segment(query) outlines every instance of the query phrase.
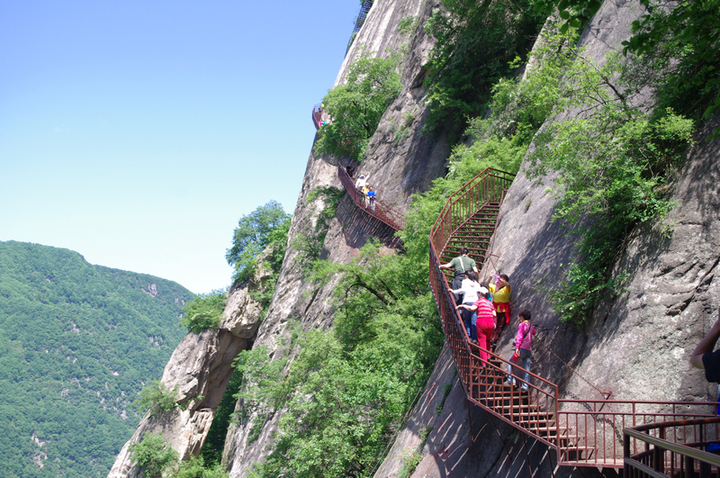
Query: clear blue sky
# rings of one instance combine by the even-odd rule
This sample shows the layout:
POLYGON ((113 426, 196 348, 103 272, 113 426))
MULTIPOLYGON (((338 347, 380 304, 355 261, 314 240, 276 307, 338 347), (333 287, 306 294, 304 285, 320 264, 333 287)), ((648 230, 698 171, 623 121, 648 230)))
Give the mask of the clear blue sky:
POLYGON ((315 132, 311 122, 311 109, 331 87, 342 62, 359 6, 359 0, 270 1, 194 1, 0 0, 0 241, 15 240, 71 249, 83 255, 87 262, 172 279, 194 292, 203 293, 230 285, 231 270, 223 258, 239 218, 275 198, 290 214, 294 210, 315 132))

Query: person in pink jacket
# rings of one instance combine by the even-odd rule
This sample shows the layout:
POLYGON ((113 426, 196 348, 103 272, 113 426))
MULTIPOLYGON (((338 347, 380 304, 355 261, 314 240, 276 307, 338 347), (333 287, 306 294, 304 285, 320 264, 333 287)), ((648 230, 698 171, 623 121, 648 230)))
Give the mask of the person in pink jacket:
MULTIPOLYGON (((518 331, 514 340, 515 350, 519 355, 516 363, 523 368, 521 390, 527 392, 529 389, 529 384, 530 376, 529 372, 530 366, 530 360, 532 353, 532 339, 536 332, 536 328, 530 323, 531 317, 530 310, 524 309, 518 313, 521 322, 518 326, 518 331)), ((507 369, 508 375, 505 381, 506 385, 516 385, 516 377, 520 377, 520 371, 518 367, 507 364, 507 369)))

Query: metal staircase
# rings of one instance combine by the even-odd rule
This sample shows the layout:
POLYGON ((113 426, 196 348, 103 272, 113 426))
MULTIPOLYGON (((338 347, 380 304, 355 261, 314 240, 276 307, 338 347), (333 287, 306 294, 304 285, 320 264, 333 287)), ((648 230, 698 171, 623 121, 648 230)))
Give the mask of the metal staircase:
POLYGON ((358 191, 353 180, 342 165, 338 162, 338 177, 341 182, 357 207, 361 208, 364 212, 373 217, 397 231, 403 229, 405 225, 405 219, 404 215, 379 199, 374 200, 375 204, 373 205, 367 201, 362 193, 358 191))
MULTIPOLYGON (((670 421, 701 419, 715 416, 714 402, 685 402, 608 400, 608 393, 597 399, 561 399, 557 384, 530 372, 529 392, 522 392, 518 386, 523 382, 520 377, 516 377, 518 388, 505 384, 508 361, 488 350, 489 358, 485 363, 481 360, 478 346, 470 341, 458 312, 453 294, 449 292, 449 274, 438 267, 458 255, 461 247, 467 247, 472 257, 481 265, 490 259, 489 252, 501 205, 514 176, 505 172, 488 168, 470 181, 450 197, 432 229, 430 237, 430 282, 448 342, 451 348, 468 402, 479 406, 496 417, 556 451, 558 464, 563 466, 623 468, 623 431, 628 428, 670 421)), ((471 421, 472 442, 479 438, 473 434, 471 421)), ((684 436, 678 436, 676 441, 684 441, 684 436)), ((643 450, 630 450, 638 454, 643 450)))

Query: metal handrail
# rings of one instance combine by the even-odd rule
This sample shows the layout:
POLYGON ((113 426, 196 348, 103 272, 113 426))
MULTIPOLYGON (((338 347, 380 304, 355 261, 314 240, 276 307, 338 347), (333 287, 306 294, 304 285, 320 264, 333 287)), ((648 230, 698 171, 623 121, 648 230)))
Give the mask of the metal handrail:
POLYGON ((365 0, 361 2, 361 6, 355 22, 354 27, 347 45, 346 52, 346 56, 357 34, 363 25, 369 11, 373 4, 373 0, 365 0))
POLYGON ((317 104, 313 106, 312 116, 312 120, 316 130, 319 130, 323 120, 322 119, 322 112, 323 114, 322 104, 317 104))
POLYGON ((373 209, 370 203, 366 204, 364 196, 355 186, 354 182, 342 165, 338 162, 338 177, 355 204, 359 208, 369 215, 372 216, 396 230, 400 230, 404 229, 406 223, 404 214, 398 211, 377 198, 374 200, 375 204, 373 209))
POLYGON ((696 469, 701 476, 710 476, 711 468, 715 467, 715 477, 720 469, 720 456, 697 448, 720 441, 720 416, 712 418, 655 423, 624 429, 624 477, 631 477, 647 475, 665 477, 668 473, 683 476, 696 476, 696 469), (668 430, 672 438, 682 438, 683 443, 674 442, 668 439, 668 430), (638 452, 638 442, 642 445, 643 450, 638 452), (654 432, 657 436, 650 435, 654 432))
POLYGON ((559 465, 623 468, 623 430, 661 420, 684 418, 710 417, 709 408, 715 406, 714 402, 692 402, 559 399, 558 385, 529 371, 531 380, 527 403, 533 403, 533 409, 503 405, 522 397, 513 387, 503 388, 502 395, 493 387, 482 386, 500 373, 507 373, 502 368, 511 362, 487 350, 488 362, 483 362, 479 354, 480 348, 469 340, 448 282, 449 273, 440 270, 441 252, 450 258, 449 249, 457 250, 464 242, 473 246, 471 255, 484 263, 489 258, 489 247, 495 230, 499 208, 512 181, 513 175, 489 167, 451 195, 432 227, 430 237, 430 261, 429 280, 443 325, 468 401, 478 405, 497 417, 556 450, 559 465), (473 237, 476 231, 482 231, 481 237, 473 237), (582 459, 581 450, 586 450, 582 459))

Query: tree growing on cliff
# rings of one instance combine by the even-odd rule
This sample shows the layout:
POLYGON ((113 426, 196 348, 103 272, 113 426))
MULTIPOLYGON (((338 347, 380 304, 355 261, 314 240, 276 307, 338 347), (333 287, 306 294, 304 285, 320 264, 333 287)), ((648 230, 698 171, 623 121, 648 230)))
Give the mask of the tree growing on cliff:
POLYGON ((161 433, 146 433, 140 442, 132 443, 129 448, 132 453, 131 461, 142 470, 142 473, 145 478, 158 478, 162 476, 165 471, 176 463, 178 457, 177 453, 170 445, 166 443, 161 433))
POLYGON ((364 55, 350 66, 346 82, 331 89, 323 99, 323 108, 332 120, 320 129, 320 136, 315 145, 315 153, 350 158, 361 161, 368 143, 375 131, 383 114, 391 102, 395 100, 401 91, 400 75, 396 72, 398 60, 394 55, 388 58, 374 58, 364 55))
POLYGON ((219 327, 221 319, 226 303, 226 293, 222 290, 217 290, 207 294, 200 294, 194 299, 186 304, 183 308, 183 316, 179 325, 186 327, 190 332, 199 333, 206 329, 219 327))
POLYGON ((234 230, 232 247, 226 251, 226 261, 235 268, 234 280, 240 280, 248 277, 257 256, 272 243, 274 247, 270 259, 272 268, 275 263, 281 263, 284 257, 287 234, 289 228, 291 216, 285 212, 280 204, 276 200, 271 200, 266 204, 257 208, 251 213, 240 218, 238 225, 234 230))
POLYGON ((432 131, 451 122, 459 131, 464 129, 469 118, 481 116, 489 103, 492 86, 501 78, 511 73, 510 61, 517 55, 524 56, 532 47, 535 37, 541 28, 546 16, 545 11, 534 8, 536 0, 506 0, 469 2, 464 0, 441 0, 445 9, 437 9, 424 28, 437 40, 430 53, 426 81, 430 114, 425 128, 432 131))

